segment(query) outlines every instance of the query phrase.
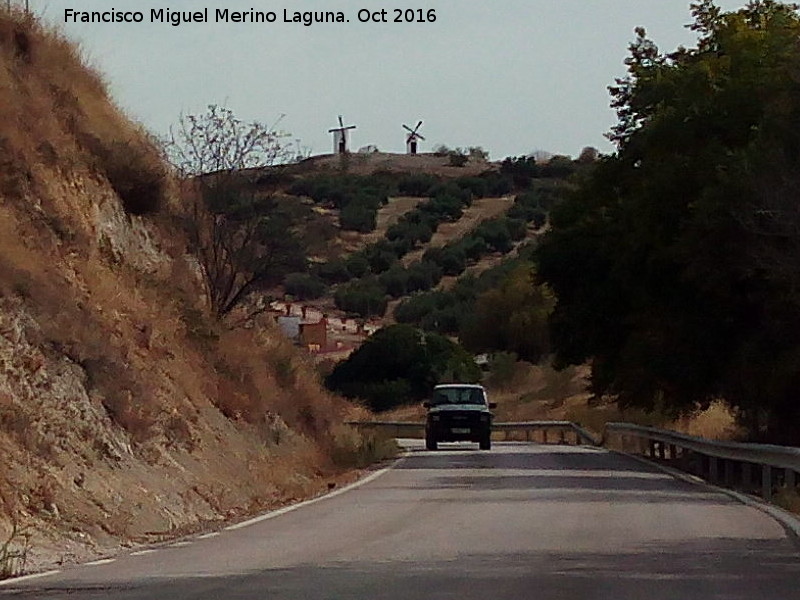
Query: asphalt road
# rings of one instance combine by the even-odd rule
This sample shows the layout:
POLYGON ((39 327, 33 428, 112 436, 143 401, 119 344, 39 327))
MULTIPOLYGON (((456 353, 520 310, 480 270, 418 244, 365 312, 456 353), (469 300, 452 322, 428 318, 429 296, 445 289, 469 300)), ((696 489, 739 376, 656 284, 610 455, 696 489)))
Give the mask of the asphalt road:
POLYGON ((445 450, 433 453, 416 448, 395 467, 357 488, 272 518, 183 543, 118 557, 113 562, 70 568, 46 577, 0 586, 0 598, 150 600, 397 599, 537 599, 616 599, 677 600, 800 599, 800 554, 781 526, 764 513, 702 487, 682 482, 627 457, 587 448, 496 443, 492 452, 479 452, 474 445, 443 445, 445 450))

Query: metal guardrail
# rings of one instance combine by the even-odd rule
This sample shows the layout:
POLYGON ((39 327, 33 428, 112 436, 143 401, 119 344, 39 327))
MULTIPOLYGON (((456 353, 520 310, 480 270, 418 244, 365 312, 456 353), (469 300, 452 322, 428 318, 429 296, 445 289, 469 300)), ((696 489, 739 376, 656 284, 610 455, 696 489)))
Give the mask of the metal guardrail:
MULTIPOLYGON (((585 429, 570 421, 530 421, 524 422, 493 423, 492 429, 495 438, 500 431, 505 441, 515 438, 517 433, 525 441, 538 441, 542 443, 557 443, 564 444, 573 442, 578 445, 599 445, 600 441, 585 429)), ((361 430, 372 431, 381 431, 394 437, 401 437, 424 438, 425 424, 420 422, 368 421, 355 421, 346 423, 361 430)))
POLYGON ((570 433, 576 445, 590 445, 595 446, 600 445, 600 441, 579 425, 570 421, 528 421, 524 422, 493 423, 493 431, 501 431, 506 433, 506 440, 512 432, 522 432, 526 437, 526 441, 533 441, 535 434, 541 431, 542 442, 547 443, 554 441, 561 443, 569 443, 570 433), (558 437, 554 440, 547 434, 552 431, 556 431, 558 437))
POLYGON ((424 438, 425 433, 425 424, 416 422, 401 422, 379 421, 352 421, 345 424, 356 428, 362 431, 380 431, 392 437, 405 438, 424 438))
POLYGON ((607 423, 605 432, 604 446, 620 444, 620 449, 626 451, 634 450, 653 459, 673 463, 680 469, 697 475, 713 483, 748 492, 758 492, 765 500, 770 500, 778 487, 797 489, 797 474, 800 470, 800 448, 755 444, 713 441, 676 432, 624 423, 607 423))
MULTIPOLYGON (((493 437, 505 440, 518 439, 531 442, 601 446, 639 454, 696 475, 713 483, 750 493, 757 493, 769 501, 779 487, 796 490, 800 471, 800 448, 754 444, 714 441, 671 431, 624 423, 607 423, 602 440, 598 439, 578 424, 568 421, 528 421, 493 423, 493 437)), ((424 438, 425 423, 419 422, 358 421, 347 423, 361 430, 381 431, 394 437, 424 438)))

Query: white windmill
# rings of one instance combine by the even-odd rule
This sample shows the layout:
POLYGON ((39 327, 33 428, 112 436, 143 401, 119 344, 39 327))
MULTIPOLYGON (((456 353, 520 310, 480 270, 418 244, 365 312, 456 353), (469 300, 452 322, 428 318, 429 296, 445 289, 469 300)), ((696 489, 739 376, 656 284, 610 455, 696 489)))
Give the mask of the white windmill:
POLYGON ((334 149, 334 154, 343 154, 348 152, 347 145, 347 130, 357 129, 355 125, 348 126, 344 126, 343 119, 341 115, 338 118, 340 127, 329 129, 329 133, 333 133, 334 149))
POLYGON ((426 139, 418 132, 424 121, 419 121, 415 128, 412 129, 403 123, 403 128, 409 132, 406 139, 407 151, 408 154, 417 154, 418 148, 418 141, 426 139))

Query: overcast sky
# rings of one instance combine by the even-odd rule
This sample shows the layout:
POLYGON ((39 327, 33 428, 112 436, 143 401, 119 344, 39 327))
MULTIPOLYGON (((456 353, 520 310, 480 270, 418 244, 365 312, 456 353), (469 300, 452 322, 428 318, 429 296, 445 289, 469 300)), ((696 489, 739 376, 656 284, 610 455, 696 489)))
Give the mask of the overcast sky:
MULTIPOLYGON (((202 112, 209 103, 226 104, 242 119, 272 123, 285 114, 279 125, 316 154, 331 152, 332 142, 327 130, 335 125, 339 114, 358 128, 352 133, 351 148, 374 144, 384 151, 404 151, 403 122, 412 125, 423 119, 423 151, 442 143, 451 147, 482 146, 496 159, 543 150, 576 156, 584 146, 595 146, 605 153, 612 149, 603 136, 615 122, 606 87, 625 72, 624 61, 634 28, 641 24, 664 51, 694 43, 694 35, 683 26, 690 22, 689 0, 419 0, 398 2, 365 0, 30 0, 32 8, 81 44, 89 61, 107 76, 114 98, 128 113, 156 134, 164 134, 182 112, 202 112), (215 9, 274 11, 278 21, 271 24, 193 24, 177 26, 150 23, 150 9, 197 10, 208 7, 213 22, 215 9), (145 24, 64 24, 66 7, 82 12, 114 9, 144 12, 145 24), (342 11, 350 23, 303 25, 283 22, 283 11, 342 11), (393 23, 393 7, 434 9, 435 23, 393 23), (358 12, 365 8, 373 12, 386 8, 388 23, 359 23, 358 12)), ((721 0, 717 4, 730 11, 743 5, 745 1, 721 0)))

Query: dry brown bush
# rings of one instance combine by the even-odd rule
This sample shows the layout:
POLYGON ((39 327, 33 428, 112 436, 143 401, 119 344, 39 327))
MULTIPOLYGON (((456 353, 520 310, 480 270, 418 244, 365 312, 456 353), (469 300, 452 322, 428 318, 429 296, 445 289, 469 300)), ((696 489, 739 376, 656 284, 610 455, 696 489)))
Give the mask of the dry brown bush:
POLYGON ((21 198, 29 188, 37 165, 87 168, 109 181, 129 214, 145 214, 157 211, 163 201, 167 185, 167 173, 157 147, 141 128, 131 123, 110 101, 105 84, 99 74, 85 65, 75 45, 66 40, 60 33, 43 25, 37 19, 24 17, 13 11, 0 9, 0 150, 0 166, 4 166, 0 189, 6 197, 21 198))
POLYGON ((363 468, 378 462, 394 458, 399 454, 399 448, 395 439, 383 434, 372 432, 361 433, 354 428, 344 425, 333 426, 330 439, 328 452, 334 465, 340 468, 363 468))

